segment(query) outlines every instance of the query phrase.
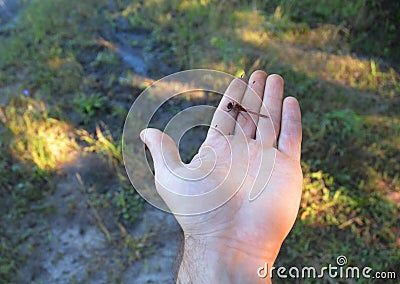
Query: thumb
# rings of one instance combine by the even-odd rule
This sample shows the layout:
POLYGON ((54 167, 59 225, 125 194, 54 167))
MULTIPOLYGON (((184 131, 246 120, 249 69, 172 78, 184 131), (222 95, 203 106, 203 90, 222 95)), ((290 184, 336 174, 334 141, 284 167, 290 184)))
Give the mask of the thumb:
POLYGON ((148 128, 141 131, 140 136, 141 140, 146 144, 150 151, 154 162, 154 166, 156 173, 163 171, 163 169, 170 168, 168 169, 173 170, 176 168, 182 163, 180 157, 179 152, 175 143, 171 137, 157 129, 152 128, 148 128))

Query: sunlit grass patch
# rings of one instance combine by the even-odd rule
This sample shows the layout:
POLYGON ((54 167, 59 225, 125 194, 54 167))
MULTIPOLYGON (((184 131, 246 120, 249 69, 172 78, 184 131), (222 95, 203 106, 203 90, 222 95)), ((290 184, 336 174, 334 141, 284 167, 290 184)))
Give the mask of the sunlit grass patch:
POLYGON ((305 220, 308 224, 315 225, 324 225, 322 226, 334 225, 339 226, 346 222, 351 218, 355 218, 359 210, 357 201, 345 194, 342 189, 335 188, 334 178, 328 174, 324 174, 321 170, 317 172, 306 172, 303 183, 303 194, 300 213, 299 215, 301 220, 305 220))
POLYGON ((386 198, 384 194, 378 190, 367 194, 355 186, 344 185, 336 178, 340 173, 334 174, 318 171, 313 171, 308 164, 303 163, 304 178, 302 198, 297 222, 288 237, 277 261, 280 264, 292 265, 296 264, 302 266, 310 264, 321 267, 329 263, 334 263, 336 257, 345 254, 353 265, 368 265, 377 270, 396 270, 396 265, 400 260, 400 256, 397 252, 399 248, 396 225, 398 221, 395 217, 400 207, 386 198))
POLYGON ((155 82, 153 79, 135 74, 136 73, 130 72, 128 71, 125 77, 122 77, 118 78, 119 83, 123 86, 128 86, 136 88, 143 90, 145 89, 155 82))
POLYGON ((273 41, 269 44, 269 52, 276 56, 280 63, 291 67, 295 71, 303 73, 311 77, 341 85, 352 87, 361 91, 369 91, 377 93, 382 96, 389 97, 395 97, 398 91, 400 76, 393 68, 385 68, 381 66, 374 60, 362 59, 349 55, 341 55, 331 54, 327 52, 315 50, 309 50, 295 46, 289 45, 281 42, 273 41))
POLYGON ((391 217, 399 209, 400 204, 395 204, 385 199, 383 193, 377 188, 369 195, 365 195, 364 192, 356 188, 348 188, 339 184, 331 174, 325 173, 321 171, 315 172, 311 172, 309 167, 304 164, 303 167, 305 171, 303 189, 303 194, 300 209, 299 219, 304 221, 307 225, 323 227, 330 226, 335 226, 340 230, 346 227, 350 226, 353 233, 363 238, 368 243, 371 237, 382 234, 383 231, 387 233, 387 238, 381 240, 387 245, 394 245, 394 227, 397 221, 391 217), (371 233, 370 229, 372 222, 376 230, 371 233))
POLYGON ((346 1, 329 1, 325 0, 321 1, 307 0, 302 1, 292 0, 280 0, 276 1, 267 1, 265 5, 270 9, 280 5, 282 13, 287 19, 296 23, 305 23, 311 26, 321 23, 328 23, 345 27, 349 29, 349 46, 351 46, 352 52, 357 51, 357 53, 366 52, 371 55, 383 56, 391 60, 399 60, 397 44, 399 40, 398 25, 399 11, 400 3, 396 1, 364 0, 346 1))
MULTIPOLYGON (((303 118, 304 133, 303 148, 303 168, 304 174, 303 195, 298 220, 287 241, 288 246, 283 249, 285 257, 279 261, 303 264, 313 259, 319 265, 326 263, 326 256, 336 257, 341 254, 351 256, 353 263, 367 263, 376 269, 394 269, 400 260, 400 256, 395 253, 399 248, 397 228, 400 204, 396 198, 399 191, 398 159, 399 155, 398 140, 399 126, 397 117, 393 115, 393 110, 389 111, 387 116, 363 113, 377 113, 381 111, 379 107, 371 105, 367 98, 360 98, 353 103, 345 96, 333 93, 325 97, 314 96, 315 87, 312 83, 306 90, 303 101, 308 107, 303 118), (323 241, 321 248, 314 247, 316 240, 323 241), (337 99, 335 103, 329 102, 337 99)), ((382 107, 387 106, 392 99, 381 100, 382 107)))
POLYGON ((326 71, 327 74, 332 74, 332 79, 336 82, 340 82, 346 85, 362 90, 371 90, 379 92, 380 94, 393 97, 396 94, 392 91, 399 79, 399 75, 393 68, 386 71, 373 59, 369 60, 355 58, 350 56, 333 56, 328 59, 326 71))
MULTIPOLYGON (((392 68, 388 68, 373 59, 363 59, 350 55, 348 39, 349 30, 344 25, 322 24, 313 27, 297 22, 293 22, 287 15, 287 5, 284 13, 278 5, 271 15, 255 6, 241 7, 224 7, 229 10, 218 17, 212 13, 204 13, 204 9, 212 7, 212 11, 216 11, 221 7, 212 1, 201 6, 196 1, 174 1, 170 2, 160 1, 150 1, 143 5, 135 4, 121 14, 131 20, 131 24, 135 27, 143 27, 152 31, 153 40, 173 51, 181 67, 216 67, 220 71, 219 62, 223 62, 222 69, 227 72, 236 73, 240 69, 250 69, 256 59, 264 56, 267 61, 274 61, 281 65, 287 65, 295 71, 304 73, 310 77, 315 77, 326 81, 351 87, 359 90, 376 92, 383 96, 394 97, 399 90, 399 81, 400 75, 392 68), (200 33, 207 37, 199 37, 200 33), (162 20, 158 15, 163 15, 162 20)), ((354 5, 349 5, 350 9, 355 9, 354 5)))
POLYGON ((54 213, 54 207, 42 202, 46 195, 54 188, 54 184, 51 180, 53 167, 57 161, 48 158, 55 152, 60 153, 59 149, 50 148, 54 145, 46 141, 55 140, 54 129, 60 130, 60 126, 53 122, 46 124, 51 128, 36 125, 44 122, 40 116, 33 118, 24 107, 26 102, 18 102, 14 100, 10 104, 0 107, 0 149, 2 153, 0 157, 0 277, 0 283, 20 283, 24 278, 20 269, 29 262, 29 256, 35 247, 29 243, 30 237, 48 229, 40 221, 43 216, 54 213), (34 221, 26 222, 24 217, 34 215, 34 221), (44 137, 43 130, 52 137, 44 137), (36 151, 34 154, 28 151, 36 151), (13 129, 7 128, 11 125, 13 129), (45 157, 40 155, 44 153, 45 157))
POLYGON ((20 161, 33 162, 40 170, 51 171, 57 169, 62 165, 73 160, 75 151, 77 147, 74 136, 72 127, 66 123, 53 118, 49 117, 45 104, 42 102, 38 102, 30 98, 20 97, 11 100, 9 104, 1 108, 2 122, 10 131, 13 136, 11 147, 12 152, 20 161))
POLYGON ((248 8, 246 9, 238 9, 234 10, 233 19, 236 26, 240 26, 250 28, 261 30, 262 28, 261 24, 265 22, 266 21, 265 16, 265 14, 261 11, 257 9, 254 9, 248 8))
POLYGON ((249 30, 246 28, 239 28, 237 29, 236 30, 236 35, 242 39, 245 43, 251 43, 254 47, 259 48, 268 48, 269 44, 269 41, 271 41, 271 38, 266 31, 262 30, 249 30))
POLYGON ((281 37, 285 42, 300 45, 304 48, 316 49, 325 51, 337 54, 344 53, 349 53, 349 47, 347 41, 349 31, 345 27, 329 24, 321 24, 314 28, 310 28, 308 27, 301 30, 294 31, 290 30, 285 33, 284 37, 281 37))
POLYGON ((107 126, 103 122, 101 127, 105 129, 104 132, 98 124, 96 127, 96 135, 91 134, 83 129, 77 130, 77 134, 81 140, 87 143, 87 146, 84 147, 84 151, 96 153, 107 162, 109 166, 115 169, 121 167, 123 163, 121 142, 116 142, 112 136, 107 126))

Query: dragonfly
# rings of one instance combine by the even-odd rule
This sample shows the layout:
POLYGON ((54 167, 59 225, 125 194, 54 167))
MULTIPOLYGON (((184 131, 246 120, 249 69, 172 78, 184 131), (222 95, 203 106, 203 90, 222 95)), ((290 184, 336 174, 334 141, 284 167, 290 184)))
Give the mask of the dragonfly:
POLYGON ((266 118, 270 118, 267 115, 252 111, 245 108, 240 104, 239 103, 229 102, 227 105, 227 112, 233 111, 238 113, 241 112, 245 112, 261 117, 266 118))

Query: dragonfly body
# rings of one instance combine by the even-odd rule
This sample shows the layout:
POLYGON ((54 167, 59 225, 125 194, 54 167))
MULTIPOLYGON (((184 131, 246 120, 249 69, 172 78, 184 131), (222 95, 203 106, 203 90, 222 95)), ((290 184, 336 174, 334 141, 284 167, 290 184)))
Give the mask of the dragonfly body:
POLYGON ((248 110, 241 105, 242 104, 230 102, 227 105, 228 112, 232 111, 232 110, 239 113, 240 112, 245 112, 261 117, 266 118, 270 118, 267 115, 256 112, 249 110, 248 110))

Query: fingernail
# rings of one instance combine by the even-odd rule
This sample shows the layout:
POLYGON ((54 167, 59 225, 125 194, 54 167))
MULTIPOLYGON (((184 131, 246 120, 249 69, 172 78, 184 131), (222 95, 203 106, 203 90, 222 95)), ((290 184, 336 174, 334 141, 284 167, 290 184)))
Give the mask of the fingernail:
POLYGON ((145 141, 145 129, 140 132, 140 137, 143 142, 145 141))

